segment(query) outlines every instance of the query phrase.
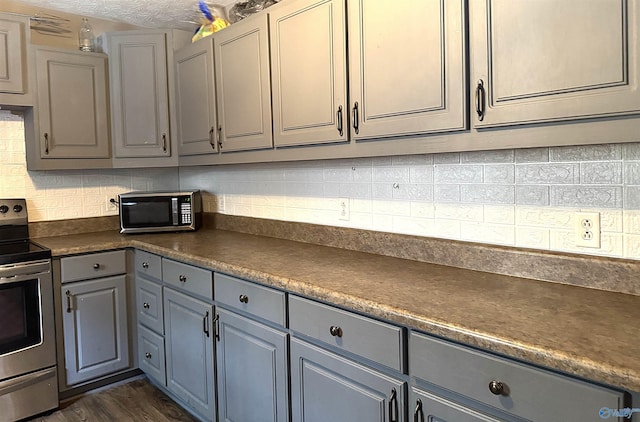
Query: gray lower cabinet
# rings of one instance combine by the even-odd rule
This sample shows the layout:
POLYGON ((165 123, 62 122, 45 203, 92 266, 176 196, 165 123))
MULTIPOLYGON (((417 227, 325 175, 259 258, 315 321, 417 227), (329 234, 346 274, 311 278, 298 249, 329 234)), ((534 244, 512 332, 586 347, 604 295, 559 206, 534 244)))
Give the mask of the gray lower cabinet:
POLYGON ((73 385, 129 368, 129 350, 127 320, 126 275, 120 275, 87 281, 63 284, 61 294, 64 308, 62 315, 64 342, 66 384, 73 385))
POLYGON ((217 375, 219 420, 226 422, 261 421, 268 422, 285 422, 289 421, 288 402, 288 376, 287 347, 288 333, 274 328, 224 309, 218 307, 219 339, 217 346, 217 375))
POLYGON ((396 422, 405 421, 405 383, 401 379, 390 376, 296 338, 291 338, 291 386, 292 422, 369 422, 373 421, 396 422))
POLYGON ((599 414, 600 408, 620 409, 625 407, 625 393, 563 376, 543 369, 537 368, 423 334, 411 332, 409 339, 409 364, 414 393, 410 405, 418 406, 417 399, 422 400, 422 407, 425 417, 432 412, 453 415, 451 407, 455 407, 465 418, 449 420, 494 420, 482 414, 496 415, 497 420, 568 421, 584 422, 602 420, 599 414), (415 385, 427 387, 431 392, 416 390, 415 385), (435 408, 427 408, 428 403, 435 408), (468 407, 479 410, 471 411, 468 407))
POLYGON ((122 250, 64 257, 60 259, 60 282, 56 313, 62 332, 58 337, 58 342, 62 339, 62 344, 58 344, 58 365, 61 391, 86 382, 99 379, 130 368, 131 357, 129 333, 128 298, 129 294, 126 271, 126 252, 122 250))
POLYGON ((163 292, 167 388, 202 418, 211 421, 216 419, 214 372, 214 348, 213 305, 179 292, 170 288, 164 287, 163 292))

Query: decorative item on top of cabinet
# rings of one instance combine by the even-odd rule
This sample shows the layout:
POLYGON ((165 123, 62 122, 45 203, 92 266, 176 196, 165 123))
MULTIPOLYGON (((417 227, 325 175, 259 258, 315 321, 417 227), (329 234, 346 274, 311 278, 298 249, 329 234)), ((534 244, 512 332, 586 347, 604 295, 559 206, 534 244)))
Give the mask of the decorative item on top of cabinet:
MULTIPOLYGON (((35 128, 39 150, 38 158, 43 160, 72 159, 77 162, 95 158, 110 158, 107 82, 107 56, 102 54, 44 47, 34 47, 38 95, 35 128)), ((87 167, 81 163, 79 167, 87 167)))
POLYGON ((275 147, 343 142, 348 140, 348 127, 347 80, 345 0, 290 0, 272 6, 269 10, 272 80, 273 124, 275 147))
POLYGON ((271 90, 269 64, 269 34, 267 14, 262 13, 249 17, 213 35, 215 58, 216 92, 219 109, 219 145, 222 152, 269 148, 273 148, 272 129, 271 90))
POLYGON ((177 165, 177 155, 172 155, 172 107, 173 67, 167 64, 173 62, 173 35, 172 31, 147 30, 136 30, 103 34, 103 43, 109 55, 109 70, 110 76, 112 131, 114 158, 114 167, 141 165, 177 165))
POLYGON ((370 1, 360 0, 348 0, 349 82, 351 125, 351 138, 357 140, 442 132, 466 129, 467 125, 465 11, 462 0, 407 0, 403 1, 385 0, 370 1))
POLYGON ((130 357, 128 332, 126 272, 125 250, 114 251, 60 258, 62 288, 60 292, 62 310, 58 310, 62 323, 64 343, 64 356, 58 356, 59 367, 66 369, 60 381, 62 389, 87 381, 96 379, 130 368, 130 357))
POLYGON ((24 95, 30 93, 27 84, 27 59, 26 50, 29 38, 29 17, 5 13, 0 13, 0 105, 5 105, 30 106, 32 100, 31 95, 24 95))
POLYGON ((581 0, 527 0, 513 1, 469 1, 471 56, 471 89, 476 90, 472 124, 478 128, 640 113, 640 88, 638 84, 640 72, 640 6, 637 1, 611 1, 589 2, 588 7, 581 0))
POLYGON ((213 42, 212 37, 207 37, 182 48, 175 53, 176 86, 179 155, 190 155, 214 153, 218 151, 214 70, 213 42))

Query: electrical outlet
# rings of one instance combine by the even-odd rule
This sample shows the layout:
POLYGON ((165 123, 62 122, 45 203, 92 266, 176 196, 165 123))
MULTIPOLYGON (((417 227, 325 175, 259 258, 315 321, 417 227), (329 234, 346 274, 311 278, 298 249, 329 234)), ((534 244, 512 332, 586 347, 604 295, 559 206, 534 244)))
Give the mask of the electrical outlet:
POLYGON ((577 212, 574 214, 575 230, 575 243, 577 246, 594 248, 600 248, 601 244, 600 237, 601 237, 600 228, 600 212, 577 212))
POLYGON ((118 213, 119 209, 116 197, 110 195, 106 195, 108 196, 105 196, 105 205, 106 213, 109 215, 113 215, 118 213))
POLYGON ((340 198, 339 200, 338 198, 338 203, 339 219, 342 220, 349 221, 350 217, 349 199, 347 198, 340 198))

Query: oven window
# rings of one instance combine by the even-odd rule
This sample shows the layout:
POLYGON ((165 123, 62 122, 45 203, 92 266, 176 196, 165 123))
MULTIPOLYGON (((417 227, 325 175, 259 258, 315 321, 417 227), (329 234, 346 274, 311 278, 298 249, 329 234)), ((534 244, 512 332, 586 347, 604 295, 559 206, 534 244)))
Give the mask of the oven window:
POLYGON ((37 344, 41 342, 40 316, 40 302, 38 284, 38 279, 13 283, 0 284, 0 355, 16 351, 37 344))
POLYGON ((152 227, 172 225, 172 216, 171 199, 153 199, 140 198, 133 200, 128 200, 122 204, 122 216, 125 227, 152 227))

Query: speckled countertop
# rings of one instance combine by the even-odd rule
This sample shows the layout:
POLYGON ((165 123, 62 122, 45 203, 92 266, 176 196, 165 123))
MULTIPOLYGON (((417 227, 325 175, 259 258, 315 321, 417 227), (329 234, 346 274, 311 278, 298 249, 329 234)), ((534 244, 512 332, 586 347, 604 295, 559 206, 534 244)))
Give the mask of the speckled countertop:
POLYGON ((201 230, 196 233, 121 236, 113 231, 39 238, 38 242, 52 249, 55 256, 129 247, 133 247, 311 297, 413 328, 595 381, 636 392, 640 392, 640 296, 629 295, 456 268, 323 246, 221 230, 201 230))

